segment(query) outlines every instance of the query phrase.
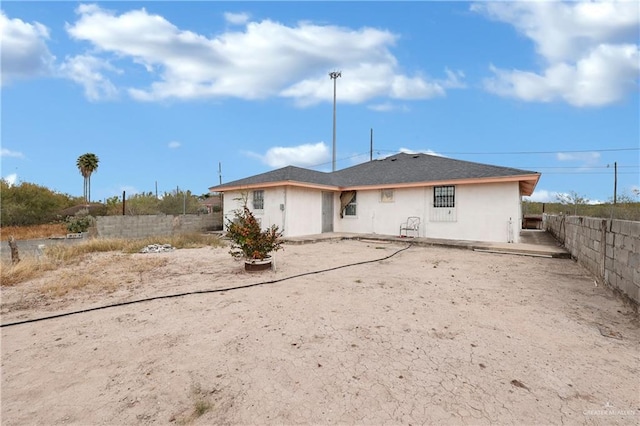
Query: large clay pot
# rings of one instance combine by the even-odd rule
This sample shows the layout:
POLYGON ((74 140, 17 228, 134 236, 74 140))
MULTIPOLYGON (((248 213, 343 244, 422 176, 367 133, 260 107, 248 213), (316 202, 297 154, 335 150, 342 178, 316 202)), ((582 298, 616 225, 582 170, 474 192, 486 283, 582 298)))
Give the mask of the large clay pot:
POLYGON ((273 257, 269 256, 262 260, 256 259, 245 259, 245 271, 251 272, 255 272, 269 270, 272 268, 272 258, 273 257))

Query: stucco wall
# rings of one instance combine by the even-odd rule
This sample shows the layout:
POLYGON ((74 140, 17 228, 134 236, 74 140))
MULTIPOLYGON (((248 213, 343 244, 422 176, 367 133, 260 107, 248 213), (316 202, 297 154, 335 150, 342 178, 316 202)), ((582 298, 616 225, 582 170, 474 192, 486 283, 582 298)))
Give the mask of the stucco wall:
MULTIPOLYGON (((387 235, 399 235, 399 226, 410 216, 416 216, 421 218, 419 237, 505 242, 518 242, 521 224, 519 183, 494 183, 481 185, 457 185, 455 196, 456 207, 452 210, 455 221, 441 221, 440 211, 433 213, 433 187, 394 189, 393 202, 382 202, 380 190, 357 190, 357 216, 339 218, 339 192, 334 193, 333 232, 372 233, 387 235), (511 235, 508 227, 509 219, 512 223, 511 235)), ((296 236, 318 234, 322 232, 322 191, 284 186, 264 189, 264 210, 252 209, 252 192, 247 190, 248 205, 264 228, 274 224, 283 229, 285 236, 296 236)), ((235 210, 243 205, 241 192, 224 192, 224 216, 231 219, 235 210)))
POLYGON ((382 202, 380 190, 357 190, 356 217, 350 216, 339 217, 339 203, 337 194, 335 202, 336 212, 334 220, 334 231, 339 232, 364 233, 373 233, 387 235, 399 235, 399 225, 406 220, 408 216, 415 216, 420 217, 422 223, 419 236, 424 236, 425 206, 425 188, 411 188, 402 190, 394 189, 393 202, 382 202))
POLYGON ((283 187, 268 188, 264 190, 264 210, 255 210, 252 205, 252 191, 243 192, 224 192, 224 214, 226 218, 231 219, 235 211, 243 206, 243 196, 248 197, 247 205, 257 219, 259 219, 264 229, 274 224, 284 231, 284 236, 295 236, 317 234, 321 233, 321 192, 302 188, 283 187))
POLYGON ((430 223, 434 231, 431 236, 437 238, 448 238, 500 242, 519 242, 519 233, 521 226, 521 202, 518 182, 513 182, 478 185, 462 185, 456 187, 457 215, 457 221, 455 230, 447 229, 447 232, 453 235, 448 237, 441 232, 437 222, 430 223), (511 227, 508 226, 511 220, 511 227))
POLYGON ((395 189, 393 202, 382 202, 379 190, 357 191, 357 217, 336 218, 335 232, 374 233, 389 235, 398 235, 400 224, 410 216, 421 217, 420 237, 501 242, 519 242, 519 230, 521 226, 520 199, 518 183, 495 183, 479 185, 457 185, 455 191, 455 208, 446 210, 442 215, 432 207, 433 187, 401 189, 395 189), (511 235, 508 232, 511 219, 511 235))
POLYGON ((176 216, 168 215, 146 215, 124 216, 100 216, 96 218, 96 227, 99 238, 142 238, 150 236, 170 235, 193 232, 203 232, 222 228, 222 218, 220 214, 208 214, 206 215, 180 215, 176 216))
MULTIPOLYGON (((286 208, 285 212, 286 222, 286 226, 285 231, 287 235, 294 236, 320 234, 322 231, 322 191, 299 188, 287 187, 286 192, 286 208)), ((334 198, 334 208, 336 201, 334 198)))
POLYGON ((636 303, 640 303, 640 222, 571 216, 544 215, 543 222, 545 229, 552 233, 571 253, 574 258, 601 281, 619 290, 636 303))
POLYGON ((224 215, 226 219, 232 219, 236 211, 242 208, 246 198, 247 206, 261 223, 263 230, 275 224, 282 230, 286 224, 284 211, 280 210, 280 205, 285 203, 284 187, 278 187, 276 188, 269 188, 264 190, 264 209, 259 210, 253 209, 253 198, 252 191, 242 192, 237 191, 224 193, 224 215))

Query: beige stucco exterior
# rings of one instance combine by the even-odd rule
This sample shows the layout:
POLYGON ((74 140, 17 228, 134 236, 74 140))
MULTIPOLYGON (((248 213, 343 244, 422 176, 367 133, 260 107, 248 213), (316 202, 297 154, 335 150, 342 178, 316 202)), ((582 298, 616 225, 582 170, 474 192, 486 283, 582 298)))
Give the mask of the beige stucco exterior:
MULTIPOLYGON (((475 183, 455 185, 455 208, 433 208, 433 186, 398 188, 393 189, 393 200, 382 200, 380 189, 357 189, 357 216, 340 218, 339 191, 334 191, 333 231, 368 234, 399 235, 400 224, 410 216, 418 216, 421 221, 419 237, 502 242, 518 242, 521 223, 521 199, 519 181, 475 183)), ((252 204, 251 188, 245 192, 249 200, 248 205, 264 228, 274 224, 284 230, 284 235, 290 237, 322 233, 322 190, 291 185, 264 187, 264 210, 254 210, 252 204)), ((224 213, 227 218, 233 217, 233 211, 242 206, 242 191, 224 192, 224 213)))

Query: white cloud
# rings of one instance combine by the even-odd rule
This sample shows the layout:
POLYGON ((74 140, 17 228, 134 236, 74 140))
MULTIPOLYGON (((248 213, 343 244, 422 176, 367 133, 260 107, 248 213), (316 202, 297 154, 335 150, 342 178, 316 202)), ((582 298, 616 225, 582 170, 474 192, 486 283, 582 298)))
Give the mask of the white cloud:
POLYGON ((409 154, 420 154, 418 153, 426 154, 443 157, 443 155, 436 152, 430 149, 419 150, 415 150, 407 148, 401 147, 398 152, 409 154))
POLYGON ((242 25, 247 23, 250 17, 247 13, 237 13, 225 12, 224 17, 227 22, 231 24, 238 25, 242 25))
POLYGON ((49 31, 45 26, 37 22, 28 23, 21 20, 8 18, 3 11, 0 11, 0 37, 2 44, 0 51, 1 75, 1 84, 4 85, 16 79, 50 75, 55 58, 50 52, 45 42, 49 37, 49 31))
POLYGON ((16 182, 18 177, 17 174, 13 173, 14 174, 10 174, 3 178, 4 181, 10 186, 16 185, 15 184, 16 182))
POLYGON ((24 158, 24 157, 23 153, 16 151, 12 151, 8 149, 4 148, 1 148, 0 153, 0 157, 5 157, 24 158))
MULTIPOLYGON (((447 78, 442 80, 429 80, 421 76, 410 77, 405 75, 398 74, 394 62, 358 63, 341 69, 342 77, 337 80, 337 102, 360 103, 379 97, 387 97, 393 99, 409 100, 426 99, 445 96, 447 88, 455 88, 462 87, 457 74, 447 74, 447 78)), ((308 106, 324 101, 333 101, 333 82, 325 72, 295 83, 282 91, 281 96, 294 98, 298 106, 308 106)))
POLYGON ((397 111, 406 112, 410 110, 408 106, 404 105, 400 105, 389 102, 383 102, 385 103, 374 104, 367 106, 368 109, 379 112, 388 112, 397 111))
POLYGON ((556 154, 557 161, 566 161, 581 162, 585 166, 592 166, 597 163, 601 156, 600 152, 591 152, 569 153, 564 153, 560 152, 556 154))
POLYGON ((637 35, 640 28, 640 2, 490 2, 472 5, 472 10, 483 13, 494 19, 509 23, 520 32, 532 40, 543 64, 542 71, 507 70, 491 66, 494 77, 484 80, 485 89, 496 94, 528 101, 547 102, 562 101, 578 107, 606 105, 623 99, 626 93, 637 89, 640 66, 640 50, 637 43, 637 35))
POLYGON ((526 196, 522 198, 525 200, 535 202, 555 202, 557 193, 542 189, 535 189, 531 196, 526 196))
POLYGON ((118 90, 108 78, 104 76, 101 70, 120 72, 120 71, 102 59, 95 56, 87 55, 78 55, 76 56, 67 58, 60 68, 63 75, 78 83, 83 86, 85 95, 89 100, 93 101, 113 99, 117 98, 118 90))
POLYGON ((449 70, 451 69, 446 68, 445 71, 447 78, 439 81, 443 88, 447 88, 456 89, 465 88, 466 84, 462 81, 465 77, 465 73, 459 70, 455 71, 449 70))
POLYGON ((591 204, 602 204, 603 201, 595 199, 588 199, 588 198, 575 193, 555 192, 543 189, 536 189, 531 196, 526 196, 522 198, 526 201, 549 203, 553 203, 562 202, 563 199, 567 203, 572 204, 575 197, 579 197, 581 199, 580 203, 591 204))
POLYGON ((302 167, 309 167, 324 163, 330 160, 330 155, 329 150, 324 142, 319 142, 315 144, 306 144, 290 147, 272 147, 263 155, 251 152, 245 152, 246 155, 259 159, 270 167, 279 168, 291 165, 302 167))
POLYGON ((179 148, 181 145, 181 143, 177 141, 170 141, 168 145, 169 148, 174 149, 179 148))
POLYGON ((560 152, 556 154, 559 161, 597 161, 602 155, 598 152, 590 152, 568 153, 564 153, 560 152))
POLYGON ((133 87, 129 89, 130 96, 141 101, 155 101, 172 98, 185 99, 220 97, 235 97, 245 99, 258 99, 276 96, 291 98, 297 105, 309 105, 333 99, 332 83, 327 74, 329 70, 343 70, 343 77, 339 82, 339 102, 359 103, 378 97, 389 97, 395 99, 424 99, 445 95, 447 89, 461 87, 462 73, 445 70, 446 77, 442 80, 432 79, 422 75, 404 75, 390 50, 399 37, 389 31, 366 27, 358 29, 301 22, 291 26, 268 20, 253 22, 246 15, 226 14, 226 20, 237 22, 247 19, 246 25, 240 31, 228 31, 214 37, 209 37, 179 28, 161 16, 150 14, 144 9, 134 10, 118 15, 94 5, 84 5, 77 8, 79 16, 76 22, 66 26, 71 38, 91 43, 95 51, 129 59, 143 66, 155 80, 148 88, 133 87))

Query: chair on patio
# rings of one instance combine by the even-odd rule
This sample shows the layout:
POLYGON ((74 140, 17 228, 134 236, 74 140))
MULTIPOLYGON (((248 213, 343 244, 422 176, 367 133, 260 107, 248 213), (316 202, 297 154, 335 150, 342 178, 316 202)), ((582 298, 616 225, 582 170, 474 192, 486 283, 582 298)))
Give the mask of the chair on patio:
POLYGON ((408 217, 406 222, 405 222, 400 225, 400 237, 409 237, 408 232, 415 232, 415 237, 419 237, 419 233, 420 219, 419 217, 408 217), (403 234, 404 231, 404 236, 403 234))

